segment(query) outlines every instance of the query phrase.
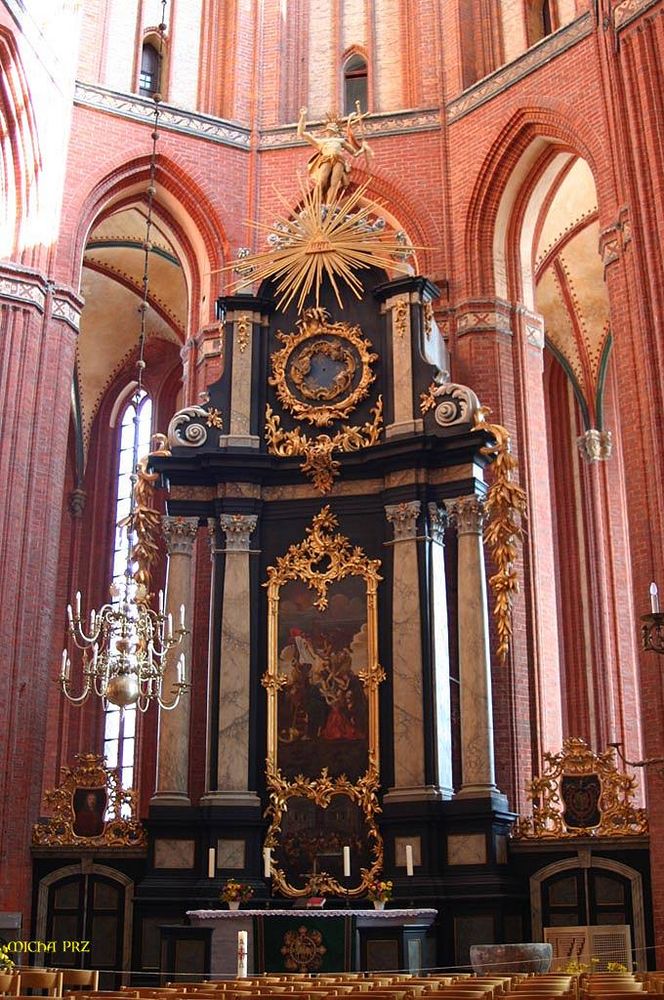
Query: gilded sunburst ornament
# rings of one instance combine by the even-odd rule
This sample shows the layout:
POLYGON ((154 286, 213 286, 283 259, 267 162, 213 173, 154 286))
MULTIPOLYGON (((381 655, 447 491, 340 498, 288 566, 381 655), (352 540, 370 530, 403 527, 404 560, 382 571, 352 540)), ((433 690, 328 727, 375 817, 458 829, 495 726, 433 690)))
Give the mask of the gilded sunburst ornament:
MULTIPOLYGON (((404 248, 403 238, 385 229, 385 221, 377 215, 379 204, 371 199, 362 205, 369 182, 365 182, 350 194, 343 192, 328 203, 324 202, 319 186, 309 189, 302 185, 301 208, 293 215, 286 200, 279 196, 288 213, 270 225, 254 223, 255 227, 266 233, 269 251, 243 257, 243 269, 251 267, 251 280, 258 282, 271 278, 276 280, 277 305, 283 312, 297 296, 298 313, 302 310, 307 297, 313 292, 318 307, 322 282, 327 275, 339 305, 343 309, 339 285, 343 281, 359 299, 364 287, 356 271, 374 267, 408 273, 410 268, 404 259, 415 248, 404 248)), ((240 277, 233 286, 234 291, 246 282, 246 277, 240 277)), ((232 270, 237 266, 235 262, 222 270, 232 270)))

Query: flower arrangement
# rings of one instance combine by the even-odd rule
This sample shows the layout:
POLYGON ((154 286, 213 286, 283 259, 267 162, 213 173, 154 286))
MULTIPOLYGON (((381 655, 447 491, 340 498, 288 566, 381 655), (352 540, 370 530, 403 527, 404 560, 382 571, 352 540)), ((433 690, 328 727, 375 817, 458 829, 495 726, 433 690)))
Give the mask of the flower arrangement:
POLYGON ((562 972, 574 975, 580 975, 598 971, 598 967, 600 963, 600 959, 596 957, 591 957, 590 964, 582 962, 577 958, 570 958, 562 972))
POLYGON ((233 902, 248 902, 252 897, 254 893, 253 888, 247 884, 238 882, 233 879, 229 879, 224 885, 220 893, 220 899, 228 903, 233 902))
POLYGON ((627 966, 620 962, 611 961, 608 962, 606 967, 608 972, 621 973, 627 973, 627 966))
POLYGON ((0 945, 0 972, 7 973, 11 973, 15 967, 15 962, 11 959, 7 945, 0 945))
POLYGON ((389 880, 387 881, 374 879, 367 885, 367 893, 370 900, 385 902, 392 898, 393 883, 389 880))

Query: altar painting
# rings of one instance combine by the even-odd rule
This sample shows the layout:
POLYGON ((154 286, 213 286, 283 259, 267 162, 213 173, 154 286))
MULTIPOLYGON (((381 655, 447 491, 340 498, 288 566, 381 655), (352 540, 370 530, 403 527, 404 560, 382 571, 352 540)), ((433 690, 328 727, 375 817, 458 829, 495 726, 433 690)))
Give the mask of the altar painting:
POLYGON ((327 505, 314 517, 301 542, 295 543, 268 568, 268 668, 262 679, 268 697, 268 745, 266 780, 270 803, 266 812, 270 822, 264 845, 273 851, 273 889, 290 896, 328 894, 360 896, 382 867, 384 849, 376 821, 379 805, 378 687, 385 676, 377 657, 377 595, 380 561, 367 558, 363 550, 338 531, 337 518, 327 505), (343 877, 343 849, 351 848, 351 878, 343 877))
POLYGON ((292 581, 282 588, 280 597, 278 673, 284 682, 279 691, 277 711, 277 764, 285 778, 293 778, 299 774, 312 778, 319 775, 325 767, 332 778, 344 774, 353 782, 368 768, 368 746, 369 706, 362 674, 366 677, 368 658, 366 587, 362 578, 350 577, 329 587, 327 608, 323 612, 314 607, 314 593, 301 581, 292 581))

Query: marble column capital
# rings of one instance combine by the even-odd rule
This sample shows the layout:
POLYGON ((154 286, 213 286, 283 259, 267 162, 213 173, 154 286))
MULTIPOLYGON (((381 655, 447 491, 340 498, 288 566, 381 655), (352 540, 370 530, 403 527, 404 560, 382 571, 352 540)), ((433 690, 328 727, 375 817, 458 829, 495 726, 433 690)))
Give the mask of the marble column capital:
POLYGON ((478 496, 472 495, 452 500, 444 501, 451 523, 455 525, 458 535, 471 534, 481 535, 487 518, 484 502, 478 496))
POLYGON ((219 523, 226 536, 226 551, 249 551, 249 539, 256 527, 258 519, 258 515, 248 514, 222 514, 219 518, 219 523))
POLYGON ((387 521, 393 525, 395 542, 402 541, 415 538, 417 530, 417 519, 420 513, 421 505, 421 501, 409 501, 385 506, 385 510, 387 521))
POLYGON ((431 540, 439 544, 444 544, 444 537, 449 519, 448 513, 444 507, 440 507, 436 502, 431 502, 427 505, 431 540))
POLYGON ((162 519, 162 530, 166 543, 169 556, 180 555, 191 557, 193 550, 193 545, 197 535, 199 521, 198 517, 189 517, 164 515, 162 519))

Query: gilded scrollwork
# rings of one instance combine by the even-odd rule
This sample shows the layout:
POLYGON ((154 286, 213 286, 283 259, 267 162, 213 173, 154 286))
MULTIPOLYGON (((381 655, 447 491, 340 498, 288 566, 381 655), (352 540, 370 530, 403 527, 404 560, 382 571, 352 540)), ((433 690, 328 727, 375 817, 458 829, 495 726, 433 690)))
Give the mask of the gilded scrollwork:
MULTIPOLYGON (((380 578, 380 560, 368 558, 362 549, 339 532, 337 519, 326 505, 314 518, 301 542, 292 544, 268 571, 266 586, 268 594, 268 668, 262 679, 268 698, 268 750, 266 773, 269 802, 266 814, 270 822, 264 846, 284 852, 286 847, 283 825, 290 804, 298 798, 326 810, 340 795, 362 813, 369 862, 360 868, 357 884, 351 887, 342 884, 334 874, 324 871, 305 873, 304 885, 292 885, 285 865, 277 860, 272 865, 273 886, 279 892, 292 897, 329 893, 354 897, 363 895, 369 882, 379 874, 383 865, 383 844, 376 820, 379 811, 378 687, 385 675, 378 661, 376 592, 380 578), (313 593, 312 605, 321 615, 328 611, 331 587, 349 577, 355 577, 364 583, 366 614, 360 633, 364 640, 364 667, 355 674, 353 683, 362 685, 368 705, 365 754, 362 772, 351 777, 339 767, 323 766, 317 774, 289 773, 281 766, 281 755, 292 746, 292 729, 286 737, 284 722, 279 715, 280 698, 293 682, 281 669, 285 649, 279 649, 279 612, 282 588, 301 581, 313 593)), ((294 629, 298 641, 316 657, 300 630, 294 629)), ((291 660, 291 673, 297 671, 296 660, 291 660)), ((330 646, 326 652, 331 653, 330 669, 335 655, 330 646)), ((343 745, 330 742, 330 747, 343 745)))
POLYGON ((317 427, 326 427, 336 420, 345 419, 367 395, 375 376, 370 365, 379 357, 372 350, 371 342, 362 336, 360 328, 344 322, 331 323, 327 312, 322 306, 304 310, 294 333, 277 332, 277 337, 284 346, 272 354, 270 384, 275 387, 280 403, 297 419, 304 420, 317 427), (317 358, 328 358, 336 370, 326 383, 315 376, 313 364, 317 358))
POLYGON ((75 756, 75 767, 62 767, 60 784, 55 789, 45 792, 45 802, 52 811, 51 818, 33 825, 32 842, 34 846, 63 847, 111 847, 116 848, 145 847, 147 843, 146 833, 139 819, 136 791, 122 787, 119 769, 106 767, 104 757, 91 753, 86 753, 75 756))
POLYGON ((595 754, 581 738, 572 737, 565 740, 559 753, 544 753, 545 772, 528 783, 528 797, 533 803, 532 817, 521 817, 514 826, 513 839, 566 839, 583 837, 642 836, 648 833, 647 810, 634 806, 633 801, 636 779, 617 769, 614 748, 595 754))
POLYGON ((311 478, 316 489, 323 494, 330 491, 340 468, 340 462, 332 457, 335 451, 347 453, 375 445, 379 439, 382 426, 382 414, 383 408, 382 397, 379 396, 375 406, 370 411, 373 419, 360 426, 346 425, 333 435, 321 434, 311 438, 299 428, 286 432, 281 426, 281 419, 267 404, 265 430, 268 453, 281 457, 305 457, 301 467, 302 471, 311 478))

